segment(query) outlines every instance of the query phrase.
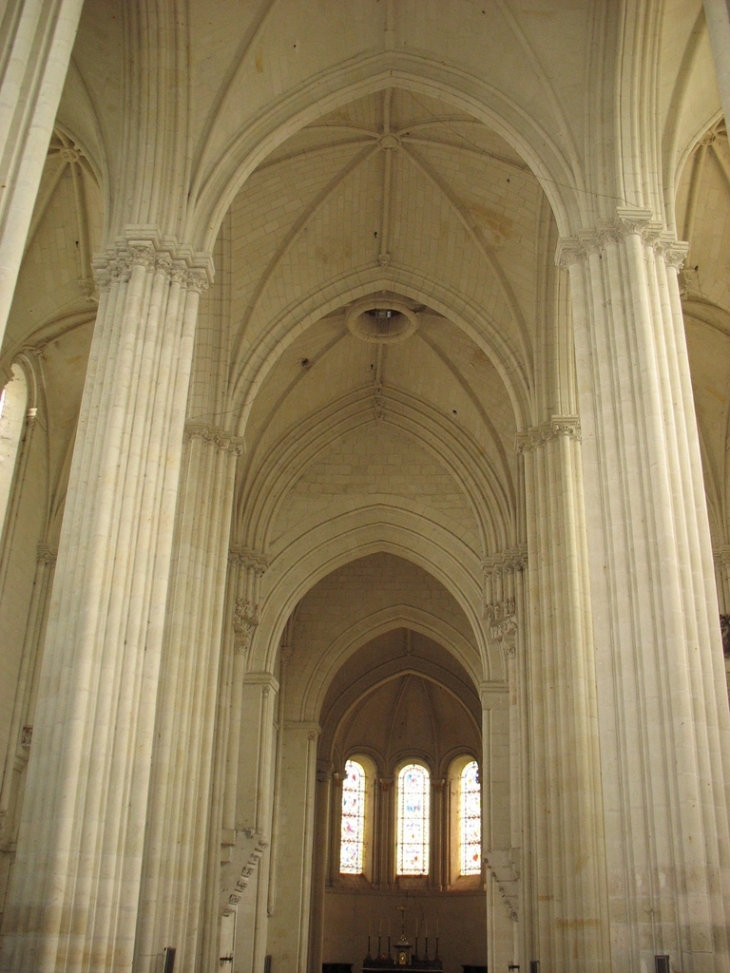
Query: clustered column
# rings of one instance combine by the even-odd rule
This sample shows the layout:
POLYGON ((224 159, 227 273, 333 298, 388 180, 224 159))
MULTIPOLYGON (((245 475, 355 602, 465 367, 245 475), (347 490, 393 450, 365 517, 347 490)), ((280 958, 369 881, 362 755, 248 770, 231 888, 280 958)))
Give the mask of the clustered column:
POLYGON ((527 959, 539 959, 544 968, 565 971, 608 971, 611 967, 609 941, 594 651, 591 624, 580 448, 580 426, 576 416, 554 416, 551 420, 518 436, 517 447, 524 466, 529 562, 526 580, 529 594, 529 646, 520 662, 525 728, 524 767, 529 786, 524 790, 530 813, 525 816, 523 867, 529 898, 525 905, 527 959))
POLYGON ((617 209, 615 219, 560 243, 557 257, 570 271, 581 425, 599 717, 613 969, 649 968, 656 953, 669 953, 673 967, 696 972, 725 969, 728 962, 727 924, 730 853, 727 810, 729 719, 717 620, 718 610, 699 448, 677 276, 684 251, 644 210, 617 209))
POLYGON ((131 969, 135 939, 174 519, 182 453, 186 401, 199 296, 212 275, 209 260, 158 236, 133 229, 96 263, 100 299, 70 477, 39 686, 34 735, 14 875, 9 894, 3 964, 16 971, 103 969, 110 971, 131 969))
POLYGON ((150 809, 136 952, 140 969, 146 965, 141 958, 161 953, 166 944, 176 947, 176 963, 186 970, 199 966, 204 903, 206 855, 211 818, 210 800, 214 737, 227 561, 236 460, 242 445, 223 430, 187 422, 173 557, 173 579, 169 598, 159 697, 150 809))

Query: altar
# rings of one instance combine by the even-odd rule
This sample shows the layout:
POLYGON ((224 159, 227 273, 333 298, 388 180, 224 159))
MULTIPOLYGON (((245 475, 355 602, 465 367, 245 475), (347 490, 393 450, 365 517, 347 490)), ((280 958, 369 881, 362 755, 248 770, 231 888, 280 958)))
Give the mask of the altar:
POLYGON ((405 907, 401 905, 401 936, 391 947, 391 936, 387 935, 387 953, 382 948, 382 935, 377 936, 378 947, 374 957, 372 953, 372 936, 368 935, 368 953, 363 961, 362 968, 363 973, 401 973, 406 969, 417 971, 442 971, 443 966, 439 953, 439 935, 419 937, 420 925, 416 926, 415 942, 411 943, 405 931, 405 907), (423 956, 419 951, 419 938, 424 944, 423 956), (433 957, 429 954, 433 948, 433 957))

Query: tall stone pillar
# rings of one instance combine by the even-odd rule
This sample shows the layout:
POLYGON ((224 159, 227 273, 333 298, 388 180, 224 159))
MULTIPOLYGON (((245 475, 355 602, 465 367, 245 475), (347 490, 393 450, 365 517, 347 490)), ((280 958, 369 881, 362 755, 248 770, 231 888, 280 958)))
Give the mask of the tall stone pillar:
POLYGON ((278 828, 272 865, 276 872, 277 895, 275 912, 269 921, 269 950, 272 955, 274 968, 295 973, 307 973, 309 954, 309 925, 312 876, 317 749, 319 726, 308 722, 286 722, 283 728, 281 744, 281 787, 278 828))
POLYGON ((0 21, 0 153, 0 209, 0 344, 4 334, 39 186, 84 0, 10 0, 3 5, 0 21))
POLYGON ((36 568, 22 651, 21 664, 11 723, 11 731, 16 741, 16 746, 9 745, 0 792, 0 848, 7 851, 17 840, 18 823, 17 818, 22 789, 22 779, 27 766, 32 740, 34 715, 40 665, 40 648, 47 615, 49 594, 56 561, 56 552, 46 544, 38 544, 36 559, 36 568))
POLYGON ((211 785, 225 587, 236 459, 242 447, 223 430, 187 422, 173 556, 173 568, 161 670, 151 792, 135 964, 139 971, 154 970, 153 960, 167 945, 176 947, 176 966, 183 971, 200 968, 207 846, 211 817, 211 785))
POLYGON ((332 805, 333 792, 339 796, 341 809, 341 789, 334 786, 333 766, 331 762, 320 758, 317 765, 316 785, 316 821, 315 825, 311 931, 310 952, 310 970, 321 971, 323 958, 325 888, 332 885, 330 878, 333 868, 331 849, 333 843, 331 831, 334 809, 332 805))
POLYGON ((545 970, 608 972, 611 968, 609 940, 596 687, 583 504, 579 422, 575 416, 554 416, 551 420, 518 436, 517 447, 524 465, 528 541, 529 647, 519 664, 524 693, 525 756, 527 777, 530 782, 529 810, 524 823, 523 877, 529 891, 524 907, 531 928, 524 941, 529 953, 522 962, 537 958, 545 970))
POLYGON ((730 960, 726 919, 730 905, 730 837, 728 828, 729 726, 714 577, 697 431, 676 272, 684 251, 642 210, 618 209, 614 220, 559 244, 558 260, 569 266, 582 434, 586 511, 597 684, 613 969, 651 969, 654 953, 669 953, 672 967, 691 973, 726 969, 730 960))
POLYGON ((90 970, 129 971, 132 967, 140 890, 174 521, 182 455, 184 420, 199 294, 211 276, 209 261, 152 233, 130 227, 125 238, 98 260, 96 270, 101 297, 78 426, 48 623, 15 869, 7 906, 2 968, 15 971, 90 970))
POLYGON ((519 877, 511 846, 511 817, 513 797, 510 786, 510 697, 507 683, 485 683, 481 685, 483 758, 482 763, 482 796, 483 818, 482 853, 486 871, 487 927, 487 966, 493 970, 505 970, 509 964, 516 961, 517 929, 517 885, 519 877))

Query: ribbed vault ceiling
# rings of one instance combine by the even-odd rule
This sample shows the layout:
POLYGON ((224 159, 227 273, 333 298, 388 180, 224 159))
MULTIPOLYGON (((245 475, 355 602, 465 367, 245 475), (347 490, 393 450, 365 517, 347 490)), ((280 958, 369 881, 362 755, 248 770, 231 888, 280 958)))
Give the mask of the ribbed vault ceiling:
MULTIPOLYGON (((270 542, 299 520, 295 509, 317 482, 335 484, 325 454, 344 438, 350 438, 349 454, 362 457, 361 494, 409 492, 386 475, 367 482, 367 468, 376 477, 379 456, 416 449, 404 473, 446 478, 439 492, 452 498, 439 515, 478 552, 508 542, 514 499, 514 409, 500 372, 509 372, 523 401, 529 401, 537 326, 539 263, 548 257, 541 236, 550 217, 540 186, 519 155, 485 126, 437 101, 394 88, 366 97, 317 121, 289 139, 253 173, 234 203, 230 216, 231 256, 232 384, 242 395, 257 383, 246 425, 248 470, 239 508, 240 521, 246 521, 255 484, 268 468, 282 468, 277 446, 298 430, 306 418, 318 414, 327 430, 276 487, 286 498, 287 517, 269 530, 270 542), (353 298, 368 294, 405 301, 417 313, 419 325, 413 336, 398 344, 368 344, 349 332, 344 321, 353 298), (439 453, 430 422, 448 421, 473 463, 473 477, 489 485, 486 504, 474 496, 451 458, 439 453), (337 421, 347 402, 357 394, 371 401, 369 414, 357 431, 337 421), (396 429, 388 421, 407 408, 421 412, 421 428, 396 429), (302 328, 303 305, 316 304, 318 293, 329 296, 325 314, 302 328), (465 333, 456 308, 463 305, 473 309, 477 335, 465 333), (486 505, 502 528, 478 523, 486 505), (304 466, 321 466, 308 488, 304 466), (268 362, 257 376, 250 373, 250 360, 268 362), (451 316, 442 295, 453 295, 454 312, 451 316)), ((420 502, 430 503, 425 483, 420 502)), ((339 454, 341 469, 353 466, 339 454)), ((342 491, 357 492, 351 481, 342 491)))

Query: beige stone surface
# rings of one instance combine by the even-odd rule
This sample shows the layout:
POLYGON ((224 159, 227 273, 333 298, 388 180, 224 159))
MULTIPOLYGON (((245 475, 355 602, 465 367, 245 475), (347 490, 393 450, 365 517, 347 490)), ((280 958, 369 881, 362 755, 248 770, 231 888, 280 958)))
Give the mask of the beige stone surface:
POLYGON ((23 373, 29 394, 0 516, 0 970, 159 973, 168 946, 183 973, 264 973, 320 973, 322 961, 361 961, 369 925, 407 899, 441 922, 446 973, 470 962, 498 971, 539 959, 542 973, 651 973, 658 953, 681 973, 721 973, 730 964, 730 719, 717 613, 730 613, 730 275, 730 147, 721 105, 729 106, 730 19, 725 0, 86 0, 8 0, 0 21, 0 374, 23 373), (394 775, 400 760, 418 757, 434 774, 430 874, 406 881, 395 873, 394 775), (360 752, 373 798, 368 864, 362 877, 338 874, 338 833, 343 762, 360 752), (476 757, 482 780, 483 873, 465 880, 454 873, 454 760, 476 757))

